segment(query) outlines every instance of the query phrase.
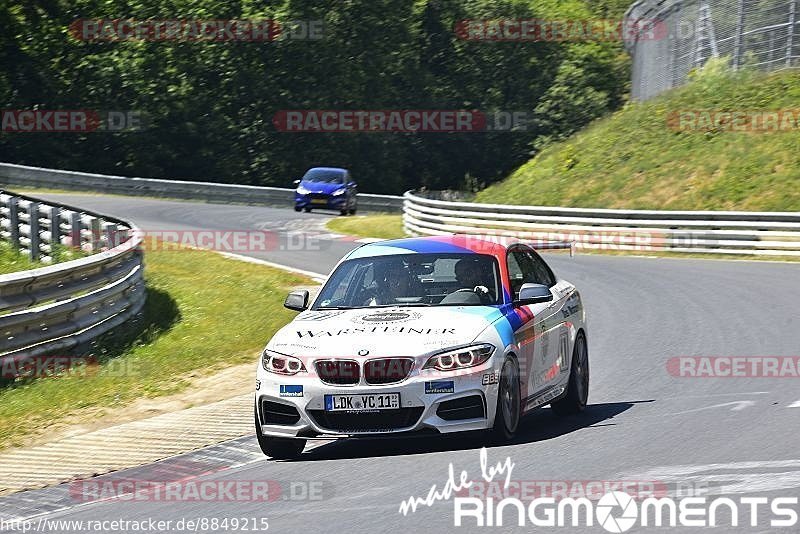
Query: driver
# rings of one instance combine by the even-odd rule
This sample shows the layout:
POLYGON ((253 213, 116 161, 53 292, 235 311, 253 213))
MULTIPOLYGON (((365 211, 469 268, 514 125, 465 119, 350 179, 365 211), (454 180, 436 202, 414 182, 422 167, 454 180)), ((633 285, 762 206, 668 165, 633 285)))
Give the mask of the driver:
POLYGON ((477 259, 469 258, 465 258, 458 261, 455 266, 455 271, 456 279, 461 286, 465 290, 473 291, 480 296, 482 301, 490 301, 489 289, 486 285, 486 279, 484 275, 484 270, 485 264, 477 259))

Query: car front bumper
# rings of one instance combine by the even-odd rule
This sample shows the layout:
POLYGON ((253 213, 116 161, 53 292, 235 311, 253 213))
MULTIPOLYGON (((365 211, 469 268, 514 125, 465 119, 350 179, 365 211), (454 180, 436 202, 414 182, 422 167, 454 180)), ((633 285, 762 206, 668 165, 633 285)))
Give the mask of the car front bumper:
POLYGON ((259 367, 257 387, 255 398, 262 434, 266 436, 305 439, 320 439, 366 437, 402 437, 482 430, 493 427, 496 407, 499 371, 493 359, 480 366, 461 371, 456 375, 430 371, 416 372, 400 383, 376 386, 340 386, 324 384, 317 376, 287 377, 268 373, 259 367), (400 409, 369 412, 325 412, 325 394, 373 394, 377 393, 400 393, 400 409), (432 382, 438 383, 439 389, 432 388, 432 382))
POLYGON ((303 195, 295 193, 295 206, 299 208, 307 208, 305 207, 318 208, 339 209, 347 203, 347 195, 343 195, 311 194, 303 195))

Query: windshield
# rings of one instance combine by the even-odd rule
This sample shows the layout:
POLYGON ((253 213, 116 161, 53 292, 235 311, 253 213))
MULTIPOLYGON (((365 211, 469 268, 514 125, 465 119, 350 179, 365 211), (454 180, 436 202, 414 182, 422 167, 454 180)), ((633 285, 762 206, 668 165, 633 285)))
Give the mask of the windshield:
POLYGON ((345 175, 342 171, 327 170, 321 169, 311 169, 303 176, 303 181, 310 182, 320 183, 343 184, 345 175))
POLYGON ((368 307, 413 306, 498 305, 502 294, 499 271, 496 259, 492 256, 476 254, 409 254, 361 258, 345 261, 336 269, 322 289, 312 309, 344 309, 368 307))

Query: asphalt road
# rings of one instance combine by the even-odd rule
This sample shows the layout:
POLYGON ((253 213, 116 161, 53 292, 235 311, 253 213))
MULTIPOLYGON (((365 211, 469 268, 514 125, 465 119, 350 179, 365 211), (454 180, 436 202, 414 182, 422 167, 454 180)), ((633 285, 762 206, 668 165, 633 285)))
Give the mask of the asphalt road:
MULTIPOLYGON (((579 286, 589 312, 589 341, 592 376, 590 405, 582 416, 560 420, 545 408, 526 419, 515 444, 487 449, 490 465, 508 458, 514 463, 511 480, 533 482, 618 481, 652 483, 681 498, 690 490, 728 496, 738 502, 743 497, 800 497, 800 378, 683 378, 670 375, 667 360, 684 356, 800 356, 800 264, 596 256, 545 255, 556 273, 579 286)), ((319 499, 283 499, 266 503, 249 500, 177 502, 158 500, 77 504, 42 517, 46 519, 99 520, 172 520, 171 533, 180 519, 267 518, 270 532, 301 533, 483 531, 472 518, 456 529, 452 499, 421 507, 405 516, 399 513, 400 503, 411 496, 425 498, 433 484, 441 489, 447 480, 449 464, 475 482, 481 480, 480 441, 472 436, 445 439, 405 441, 337 442, 314 447, 295 462, 273 462, 253 454, 199 480, 237 481, 280 480, 284 496, 306 484, 323 484, 319 499)), ((77 195, 43 195, 135 221, 145 229, 274 229, 284 240, 288 232, 322 233, 320 224, 329 216, 278 209, 77 195)), ((252 255, 312 272, 325 272, 356 243, 320 238, 313 250, 278 249, 252 255)), ((769 506, 761 506, 757 527, 750 527, 749 509, 741 505, 738 527, 724 526, 718 532, 800 532, 800 526, 781 528, 770 526, 769 506)), ((527 526, 486 527, 499 531, 607 532, 596 520, 594 526, 551 528, 527 526)), ((257 450, 253 437, 231 443, 231 450, 257 450)), ((723 510, 719 517, 721 525, 731 525, 731 514, 723 510)), ((16 498, 35 501, 42 493, 29 492, 16 498)), ((674 531, 667 528, 644 528, 637 525, 631 531, 674 531)), ((695 532, 700 527, 677 527, 680 532, 695 532)), ((517 514, 506 511, 506 521, 514 522, 517 514)), ((60 531, 79 532, 62 524, 60 531)), ((204 531, 226 532, 222 526, 204 531)))

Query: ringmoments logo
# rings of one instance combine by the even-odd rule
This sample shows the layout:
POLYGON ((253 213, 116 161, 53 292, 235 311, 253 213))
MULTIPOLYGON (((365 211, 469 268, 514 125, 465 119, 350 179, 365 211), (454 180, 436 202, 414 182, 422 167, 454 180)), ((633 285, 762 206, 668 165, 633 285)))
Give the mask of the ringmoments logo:
POLYGON ((587 526, 601 526, 606 532, 624 533, 638 525, 645 527, 736 527, 747 524, 753 527, 769 525, 772 529, 797 527, 798 519, 798 497, 782 497, 771 499, 764 497, 741 497, 737 499, 722 497, 693 496, 676 499, 668 496, 648 495, 654 488, 649 487, 647 492, 633 495, 621 490, 608 491, 595 502, 587 497, 572 497, 538 496, 526 502, 517 497, 461 496, 475 485, 503 483, 503 490, 508 491, 512 481, 511 476, 515 465, 510 458, 491 466, 488 462, 487 452, 484 447, 480 452, 481 479, 472 479, 467 471, 463 470, 456 476, 453 464, 449 463, 447 480, 441 488, 434 484, 425 497, 409 497, 400 504, 399 513, 406 515, 417 512, 421 507, 433 507, 437 502, 452 500, 454 527, 500 527, 512 525, 549 528, 587 526))

